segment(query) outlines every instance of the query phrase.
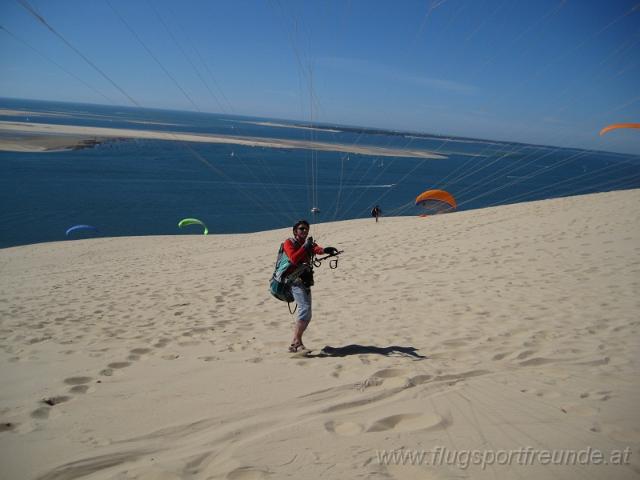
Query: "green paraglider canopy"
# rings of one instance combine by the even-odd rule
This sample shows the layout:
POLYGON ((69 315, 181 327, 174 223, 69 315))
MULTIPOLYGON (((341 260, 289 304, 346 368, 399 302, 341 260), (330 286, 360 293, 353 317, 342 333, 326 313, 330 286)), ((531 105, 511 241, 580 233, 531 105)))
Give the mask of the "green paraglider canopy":
POLYGON ((182 219, 178 224, 178 228, 182 228, 189 225, 201 225, 204 229, 203 235, 207 235, 208 233, 208 229, 206 225, 200 220, 195 218, 184 218, 186 219, 182 219))

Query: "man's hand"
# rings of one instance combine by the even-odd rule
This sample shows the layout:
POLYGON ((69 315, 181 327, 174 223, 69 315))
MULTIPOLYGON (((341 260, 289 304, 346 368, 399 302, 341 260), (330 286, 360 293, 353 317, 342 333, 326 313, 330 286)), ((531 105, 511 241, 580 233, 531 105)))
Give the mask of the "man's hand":
POLYGON ((305 249, 310 252, 313 250, 314 242, 313 237, 309 236, 306 240, 304 246, 305 249))
POLYGON ((324 253, 327 254, 332 255, 336 255, 338 252, 338 250, 334 247, 325 247, 324 249, 324 253))

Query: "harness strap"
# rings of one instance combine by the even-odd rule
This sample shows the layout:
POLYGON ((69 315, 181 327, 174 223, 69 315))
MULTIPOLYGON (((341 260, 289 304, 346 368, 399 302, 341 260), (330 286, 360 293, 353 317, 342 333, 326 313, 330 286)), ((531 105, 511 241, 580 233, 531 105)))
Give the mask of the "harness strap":
POLYGON ((334 254, 329 254, 323 257, 317 258, 319 257, 315 257, 312 262, 313 265, 319 268, 324 260, 334 257, 336 257, 329 261, 329 265, 331 269, 336 269, 338 265, 338 263, 339 255, 345 251, 338 251, 334 254))
MULTIPOLYGON (((293 304, 295 305, 293 310, 291 310, 291 302, 287 302, 288 309, 290 314, 292 315, 297 311, 297 307, 298 307, 297 303, 293 304)), ((299 248, 299 244, 295 238, 296 237, 290 237, 289 239, 293 244, 296 248, 299 248)), ((293 280, 289 281, 291 274, 285 279, 285 283, 290 285, 290 284, 293 280)), ((301 272, 294 278, 294 280, 299 276, 301 272)), ((282 247, 284 247, 284 243, 283 242, 282 247)))

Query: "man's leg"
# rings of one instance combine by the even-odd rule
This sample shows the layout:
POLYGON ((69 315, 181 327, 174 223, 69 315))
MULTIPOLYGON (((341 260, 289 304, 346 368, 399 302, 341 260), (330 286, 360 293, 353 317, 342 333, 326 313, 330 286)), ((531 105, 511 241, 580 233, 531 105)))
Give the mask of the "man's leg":
POLYGON ((302 336, 307 327, 308 327, 309 323, 308 321, 296 320, 294 328, 294 332, 292 344, 297 345, 302 344, 302 336))
POLYGON ((302 344, 302 336, 308 325, 311 318, 311 290, 304 287, 298 286, 292 286, 292 293, 297 304, 297 319, 294 328, 292 344, 295 347, 302 344))

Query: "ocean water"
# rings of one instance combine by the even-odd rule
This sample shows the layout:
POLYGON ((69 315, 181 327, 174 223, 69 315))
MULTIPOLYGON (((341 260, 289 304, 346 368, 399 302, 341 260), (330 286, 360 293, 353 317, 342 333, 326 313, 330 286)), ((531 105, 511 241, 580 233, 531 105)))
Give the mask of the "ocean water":
POLYGON ((121 128, 319 141, 353 145, 432 150, 448 156, 441 160, 377 156, 337 152, 189 143, 155 140, 129 140, 109 142, 82 150, 36 153, 0 152, 0 247, 66 240, 65 231, 75 224, 90 224, 98 230, 84 235, 103 236, 198 234, 198 226, 180 230, 176 225, 181 218, 196 217, 208 224, 210 234, 252 232, 288 226, 300 218, 321 222, 366 217, 375 203, 380 205, 384 214, 417 215, 423 212, 412 201, 426 189, 439 188, 454 194, 461 210, 562 196, 640 187, 640 157, 611 153, 473 139, 446 137, 332 125, 313 130, 294 127, 301 122, 225 115, 6 99, 0 99, 0 109, 30 112, 17 115, 2 112, 0 121, 20 121, 121 128), (321 209, 319 214, 311 214, 312 206, 321 209))

